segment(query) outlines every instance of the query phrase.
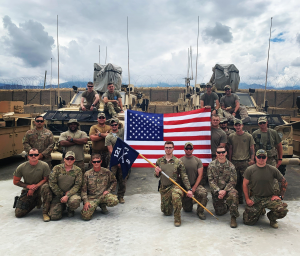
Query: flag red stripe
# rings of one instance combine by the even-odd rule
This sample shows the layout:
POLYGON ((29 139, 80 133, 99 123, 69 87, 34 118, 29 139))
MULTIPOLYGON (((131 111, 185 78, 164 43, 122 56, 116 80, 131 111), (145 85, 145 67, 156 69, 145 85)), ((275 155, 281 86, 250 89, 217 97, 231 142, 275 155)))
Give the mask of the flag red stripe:
MULTIPOLYGON (((152 158, 156 159, 160 158, 164 155, 160 154, 159 155, 153 154, 143 154, 144 157, 148 159, 154 159, 152 158)), ((195 156, 201 159, 204 158, 211 158, 211 154, 192 154, 195 156)), ((185 155, 184 153, 182 154, 176 154, 175 157, 180 158, 185 155)), ((139 159, 142 159, 142 157, 138 156, 139 159)))
MULTIPOLYGON (((131 147, 138 151, 139 150, 164 150, 164 145, 135 145, 131 145, 131 147)), ((207 149, 211 149, 211 145, 194 145, 194 149, 197 150, 207 149)), ((175 150, 184 150, 184 145, 175 145, 175 150)))
MULTIPOLYGON (((164 137, 164 141, 186 141, 186 142, 190 141, 190 142, 194 141, 205 140, 211 140, 211 136, 209 135, 205 135, 201 136, 196 136, 180 137, 164 137)), ((145 143, 147 143, 146 141, 145 143)))
POLYGON ((203 113, 212 111, 210 110, 212 109, 207 109, 203 108, 201 109, 193 110, 189 111, 176 113, 172 113, 164 114, 164 117, 171 117, 186 116, 192 114, 203 113))
POLYGON ((211 127, 207 127, 203 126, 205 127, 188 127, 176 128, 168 129, 164 129, 164 133, 173 132, 184 132, 199 131, 210 131, 211 129, 211 127))
MULTIPOLYGON (((134 163, 132 166, 132 168, 154 168, 153 166, 148 163, 134 163)), ((207 163, 203 163, 203 166, 206 167, 210 164, 207 163)), ((153 163, 154 165, 156 164, 154 163, 153 163)))
POLYGON ((210 117, 196 117, 194 118, 193 118, 182 120, 166 121, 164 120, 163 124, 166 125, 171 125, 186 124, 194 122, 209 122, 211 121, 210 117))

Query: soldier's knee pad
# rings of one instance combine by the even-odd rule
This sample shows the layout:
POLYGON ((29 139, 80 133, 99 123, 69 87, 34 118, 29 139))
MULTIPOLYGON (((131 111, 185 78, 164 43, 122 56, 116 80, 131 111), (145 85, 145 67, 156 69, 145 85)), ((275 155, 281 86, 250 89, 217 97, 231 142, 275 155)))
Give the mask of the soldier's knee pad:
POLYGON ((21 218, 23 217, 28 213, 23 210, 16 208, 15 211, 15 217, 17 218, 21 218))
POLYGON ((82 220, 87 221, 91 220, 92 219, 92 215, 85 214, 81 214, 81 216, 82 220))
POLYGON ((62 218, 62 214, 60 215, 51 215, 49 216, 52 221, 59 220, 62 218))

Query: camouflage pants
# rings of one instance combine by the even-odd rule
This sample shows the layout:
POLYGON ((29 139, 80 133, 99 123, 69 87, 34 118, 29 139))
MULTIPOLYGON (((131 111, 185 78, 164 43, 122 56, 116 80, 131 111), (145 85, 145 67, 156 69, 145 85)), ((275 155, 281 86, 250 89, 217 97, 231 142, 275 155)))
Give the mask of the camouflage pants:
POLYGON ((44 200, 43 207, 43 215, 44 213, 48 214, 49 204, 46 203, 49 202, 48 196, 50 195, 46 194, 43 194, 43 190, 44 186, 48 186, 48 184, 44 184, 36 190, 33 195, 34 196, 27 196, 27 194, 28 190, 23 189, 21 193, 21 195, 16 205, 15 212, 15 216, 18 218, 23 217, 26 215, 37 206, 40 206, 42 201, 40 200, 44 200))
POLYGON ((91 220, 94 213, 97 207, 101 205, 99 204, 103 204, 106 206, 111 207, 116 206, 119 202, 117 196, 110 193, 109 193, 104 196, 102 196, 98 199, 89 198, 88 201, 91 205, 91 207, 86 211, 82 210, 81 212, 81 216, 83 220, 91 220))
POLYGON ((82 170, 83 174, 85 173, 85 167, 83 159, 82 161, 75 161, 75 163, 74 164, 82 170))
POLYGON ((180 220, 181 216, 182 201, 183 193, 179 188, 174 185, 164 188, 160 188, 161 200, 161 210, 164 214, 168 216, 172 214, 173 209, 174 207, 174 217, 176 220, 180 220))
POLYGON ((223 215, 227 213, 229 208, 230 214, 230 215, 237 218, 238 216, 239 218, 238 206, 239 202, 238 201, 238 192, 234 189, 229 190, 223 198, 224 199, 219 199, 218 197, 219 193, 211 193, 212 195, 213 204, 215 211, 216 215, 220 215, 219 216, 223 215))
POLYGON ((109 103, 105 104, 104 111, 108 111, 109 114, 113 117, 117 115, 117 113, 118 113, 122 110, 118 107, 119 106, 114 104, 111 102, 107 102, 109 103))
MULTIPOLYGON (((105 168, 108 168, 110 161, 110 156, 108 151, 98 150, 96 150, 92 149, 92 154, 99 154, 101 155, 101 159, 102 161, 101 166, 105 168)), ((89 168, 92 168, 93 167, 90 161, 89 166, 89 168)))
POLYGON ((122 174, 122 169, 117 165, 110 168, 112 172, 115 176, 117 180, 118 184, 118 189, 117 196, 120 197, 124 197, 124 195, 126 191, 126 184, 127 176, 124 180, 122 174))
MULTIPOLYGON (((99 107, 99 101, 96 105, 96 107, 95 105, 92 111, 96 111, 97 111, 97 110, 99 107)), ((91 107, 91 105, 84 105, 84 106, 88 112, 89 111, 91 111, 90 109, 91 107)), ((81 112, 82 110, 81 105, 79 109, 81 112)))
MULTIPOLYGON (((248 113, 246 107, 244 106, 240 106, 240 108, 238 109, 241 119, 243 119, 247 117, 248 117, 248 113)), ((224 110, 223 111, 224 116, 229 120, 227 121, 234 121, 235 117, 228 111, 224 110)))
POLYGON ((276 221, 278 219, 284 218, 286 215, 288 211, 287 206, 287 204, 281 201, 271 201, 271 197, 262 197, 254 196, 250 198, 254 203, 254 205, 250 207, 251 206, 246 205, 245 210, 243 214, 243 218, 244 224, 249 225, 253 225, 258 221, 263 209, 267 208, 271 210, 268 214, 268 218, 272 221, 276 221))
MULTIPOLYGON (((208 201, 207 195, 207 191, 206 190, 203 186, 199 185, 196 190, 194 194, 195 199, 200 202, 203 206, 206 206, 208 201)), ((185 212, 191 212, 193 208, 193 199, 190 198, 185 195, 184 195, 182 199, 182 206, 185 212)), ((197 214, 202 213, 204 212, 204 208, 197 204, 197 214)))
POLYGON ((66 204, 60 202, 61 197, 54 196, 52 201, 51 202, 49 215, 52 221, 53 220, 58 220, 62 218, 62 214, 66 207, 67 206, 70 211, 74 211, 75 210, 79 207, 81 202, 81 198, 79 195, 75 194, 76 195, 72 195, 68 200, 66 204))
POLYGON ((236 187, 235 187, 238 192, 239 200, 243 200, 243 187, 242 189, 243 183, 243 178, 245 170, 249 167, 248 160, 240 161, 238 161, 232 160, 232 163, 235 167, 237 175, 237 182, 236 187))

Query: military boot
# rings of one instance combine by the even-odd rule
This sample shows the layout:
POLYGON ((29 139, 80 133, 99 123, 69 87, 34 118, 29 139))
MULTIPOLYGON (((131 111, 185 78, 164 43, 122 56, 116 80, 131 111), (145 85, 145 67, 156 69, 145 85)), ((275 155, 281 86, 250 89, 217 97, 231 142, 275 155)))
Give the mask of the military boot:
POLYGON ((269 218, 270 222, 270 226, 276 229, 278 228, 278 224, 276 220, 271 220, 270 217, 271 211, 267 213, 267 217, 269 218))
POLYGON ((120 204, 124 204, 125 202, 124 198, 122 197, 118 197, 119 202, 120 204))
POLYGON ((264 208, 261 213, 262 217, 263 216, 267 213, 266 212, 265 208, 264 208))
POLYGON ((231 219, 230 227, 232 228, 236 228, 237 227, 236 218, 237 217, 232 216, 231 219))
POLYGON ((68 217, 74 217, 75 212, 73 211, 68 208, 67 210, 68 214, 68 217))
POLYGON ((205 220, 206 218, 206 217, 203 212, 201 213, 197 213, 198 217, 202 220, 205 220))
POLYGON ((49 222, 50 220, 50 216, 49 218, 48 214, 43 214, 43 221, 45 222, 49 222))
POLYGON ((174 223, 175 227, 180 227, 181 225, 181 217, 174 217, 174 223))
POLYGON ((108 210, 107 209, 106 204, 100 204, 101 212, 104 214, 108 214, 108 210))

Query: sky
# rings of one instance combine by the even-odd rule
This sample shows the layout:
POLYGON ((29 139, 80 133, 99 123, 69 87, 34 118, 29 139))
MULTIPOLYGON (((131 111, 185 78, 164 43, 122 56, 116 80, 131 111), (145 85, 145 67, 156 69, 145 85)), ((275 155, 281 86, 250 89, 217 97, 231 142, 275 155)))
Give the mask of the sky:
POLYGON ((107 46, 107 63, 112 63, 122 67, 124 84, 128 82, 127 16, 129 23, 129 43, 130 83, 140 86, 159 83, 184 84, 184 79, 187 75, 188 63, 188 48, 192 46, 192 65, 194 78, 190 84, 195 84, 197 50, 198 16, 199 24, 197 83, 209 82, 214 64, 235 64, 240 72, 241 82, 264 84, 266 73, 271 17, 272 17, 272 31, 268 77, 269 85, 277 86, 300 85, 300 30, 299 19, 300 1, 291 0, 287 2, 279 0, 266 1, 220 0, 187 0, 183 1, 159 0, 125 0, 121 1, 77 0, 52 1, 46 0, 0 0, 0 83, 32 83, 43 78, 46 69, 47 71, 47 83, 57 84, 58 71, 57 36, 57 14, 58 20, 59 62, 60 83, 67 81, 86 81, 93 80, 93 63, 99 63, 99 44, 100 46, 100 63, 105 64, 107 46), (51 78, 51 57, 52 59, 52 81, 51 78))

